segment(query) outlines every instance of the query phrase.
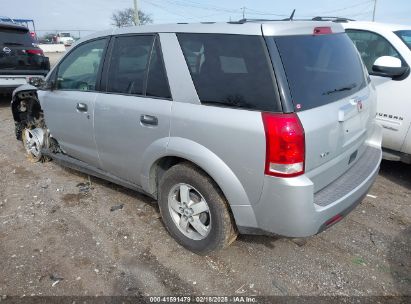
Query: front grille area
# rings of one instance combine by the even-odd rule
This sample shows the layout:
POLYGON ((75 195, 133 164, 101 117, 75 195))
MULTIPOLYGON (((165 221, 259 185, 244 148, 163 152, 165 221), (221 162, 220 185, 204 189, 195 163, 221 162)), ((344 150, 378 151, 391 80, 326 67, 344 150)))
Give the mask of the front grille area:
POLYGON ((378 163, 381 155, 381 150, 373 147, 368 147, 354 165, 341 176, 329 185, 314 194, 314 204, 324 207, 334 202, 352 191, 362 183, 366 179, 370 176, 378 163))

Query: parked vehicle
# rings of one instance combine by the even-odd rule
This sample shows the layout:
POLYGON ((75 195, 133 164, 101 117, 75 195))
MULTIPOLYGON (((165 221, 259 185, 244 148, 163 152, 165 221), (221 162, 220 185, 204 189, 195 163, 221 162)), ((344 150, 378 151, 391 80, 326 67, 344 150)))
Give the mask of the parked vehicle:
POLYGON ((60 44, 64 44, 66 46, 71 46, 74 42, 75 41, 73 37, 71 37, 71 34, 67 32, 61 32, 56 35, 56 43, 60 44))
POLYGON ((260 234, 278 234, 289 237, 304 237, 318 233, 336 223, 359 203, 376 178, 381 160, 381 128, 375 124, 376 94, 356 49, 340 25, 332 22, 279 21, 275 22, 243 22, 238 23, 190 24, 130 27, 95 34, 76 43, 50 73, 42 87, 23 86, 14 92, 12 104, 17 139, 22 139, 29 157, 34 160, 50 158, 61 164, 144 193, 158 200, 163 222, 172 236, 186 248, 200 254, 223 248, 235 240, 237 233, 260 234))
POLYGON ((44 56, 43 52, 37 45, 33 39, 27 28, 15 24, 7 23, 0 23, 0 93, 8 92, 23 84, 29 83, 36 84, 41 80, 43 80, 50 68, 50 66, 48 58, 44 56))
POLYGON ((345 23, 342 23, 348 35, 353 41, 360 53, 378 93, 377 114, 377 121, 383 128, 383 141, 382 145, 384 149, 383 157, 389 160, 400 161, 411 164, 411 78, 410 74, 411 58, 411 26, 386 24, 371 22, 359 22, 349 21, 345 23))

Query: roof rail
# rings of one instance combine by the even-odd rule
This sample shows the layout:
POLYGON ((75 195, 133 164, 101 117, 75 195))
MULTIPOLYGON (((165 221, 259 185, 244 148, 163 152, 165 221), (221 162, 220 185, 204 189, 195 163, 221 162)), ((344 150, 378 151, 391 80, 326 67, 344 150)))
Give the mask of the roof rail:
POLYGON ((284 21, 284 19, 254 19, 244 18, 237 21, 230 21, 227 23, 236 24, 243 24, 247 22, 257 22, 274 21, 284 21))
POLYGON ((349 21, 355 21, 354 19, 344 18, 346 17, 341 17, 323 16, 318 16, 311 19, 314 21, 330 21, 340 23, 345 23, 349 21))

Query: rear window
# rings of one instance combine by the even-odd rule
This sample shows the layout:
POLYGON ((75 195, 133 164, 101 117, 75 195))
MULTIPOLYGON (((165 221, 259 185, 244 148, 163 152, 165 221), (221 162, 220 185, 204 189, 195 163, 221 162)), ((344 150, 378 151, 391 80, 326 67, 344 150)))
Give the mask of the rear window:
POLYGON ((3 46, 32 46, 33 41, 28 31, 17 30, 9 29, 1 29, 0 27, 0 45, 3 46))
POLYGON ((285 70, 293 101, 296 110, 305 110, 321 106, 338 100, 346 97, 364 88, 366 84, 365 79, 364 70, 356 49, 349 37, 344 33, 339 34, 323 35, 305 35, 289 36, 269 38, 267 39, 274 39, 279 51, 285 70))
POLYGON ((187 63, 200 100, 204 104, 251 109, 256 110, 277 112, 281 110, 278 99, 276 98, 272 68, 263 38, 259 36, 231 35, 227 34, 191 34, 183 33, 177 35, 187 63))

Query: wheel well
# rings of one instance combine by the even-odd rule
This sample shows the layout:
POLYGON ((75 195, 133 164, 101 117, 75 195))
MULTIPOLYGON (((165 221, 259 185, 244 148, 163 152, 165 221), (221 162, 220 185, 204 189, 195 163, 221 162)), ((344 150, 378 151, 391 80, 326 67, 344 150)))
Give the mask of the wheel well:
POLYGON ((13 99, 11 105, 13 117, 15 124, 16 137, 19 141, 21 138, 21 133, 23 129, 28 126, 44 127, 44 122, 43 111, 40 104, 36 90, 30 91, 23 91, 16 94, 13 99))
POLYGON ((150 170, 149 184, 150 188, 150 193, 152 193, 157 199, 158 189, 158 185, 161 178, 166 171, 173 166, 179 163, 183 162, 187 162, 189 161, 183 158, 172 156, 166 156, 156 161, 152 166, 150 170))
POLYGON ((150 170, 150 178, 149 183, 150 189, 150 193, 156 200, 158 197, 158 185, 161 178, 166 171, 172 167, 180 163, 189 163, 194 166, 198 168, 212 179, 219 189, 226 200, 229 213, 233 220, 233 224, 235 221, 234 216, 229 203, 226 196, 221 188, 213 178, 203 169, 195 163, 189 160, 180 157, 172 156, 166 156, 156 161, 152 166, 150 170))
MULTIPOLYGON (((166 156, 156 161, 152 166, 150 170, 149 184, 150 188, 150 192, 156 199, 158 192, 158 185, 163 175, 167 170, 176 165, 183 162, 188 163, 198 168, 206 174, 210 176, 206 171, 195 163, 189 160, 180 157, 172 156, 166 156)), ((216 184, 220 189, 220 191, 224 194, 221 188, 212 177, 210 177, 216 184)))

